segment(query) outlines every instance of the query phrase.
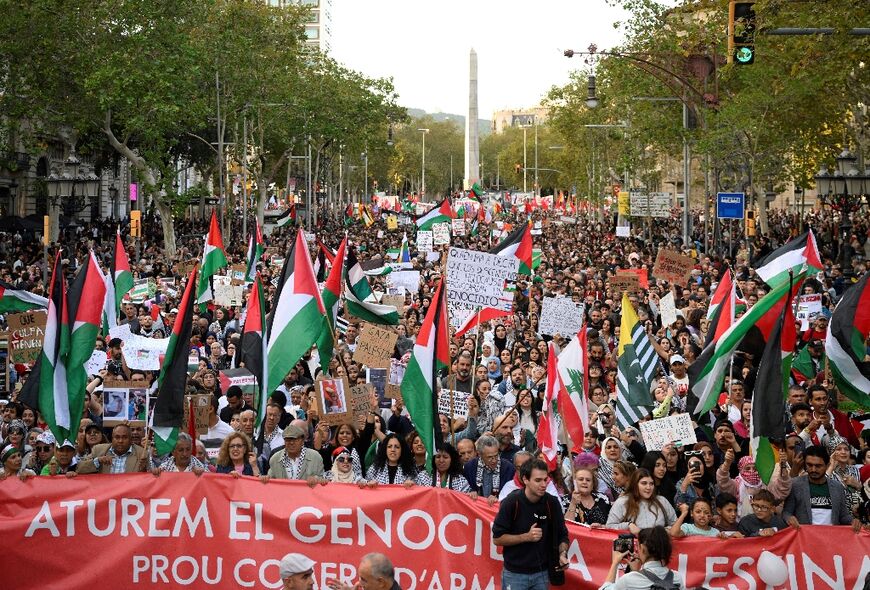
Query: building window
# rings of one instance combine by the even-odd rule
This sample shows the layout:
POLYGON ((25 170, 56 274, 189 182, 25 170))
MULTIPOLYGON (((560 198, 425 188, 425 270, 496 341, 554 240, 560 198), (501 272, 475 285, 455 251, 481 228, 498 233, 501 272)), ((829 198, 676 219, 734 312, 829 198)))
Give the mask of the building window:
POLYGON ((319 6, 319 0, 299 0, 300 5, 311 6, 315 7, 319 6))
POLYGON ((314 10, 310 11, 307 17, 307 22, 316 24, 319 23, 319 11, 317 10, 314 10))
POLYGON ((319 39, 319 27, 313 26, 306 26, 305 31, 306 37, 310 40, 315 40, 319 39))

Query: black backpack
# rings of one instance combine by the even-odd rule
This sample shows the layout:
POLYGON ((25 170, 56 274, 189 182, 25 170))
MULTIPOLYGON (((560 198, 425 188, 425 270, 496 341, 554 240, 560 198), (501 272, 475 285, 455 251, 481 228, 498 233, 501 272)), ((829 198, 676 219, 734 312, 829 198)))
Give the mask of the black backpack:
POLYGON ((679 586, 674 581, 674 575, 672 571, 669 571, 664 578, 660 578, 646 569, 641 568, 638 572, 645 577, 651 582, 651 590, 679 590, 679 586))

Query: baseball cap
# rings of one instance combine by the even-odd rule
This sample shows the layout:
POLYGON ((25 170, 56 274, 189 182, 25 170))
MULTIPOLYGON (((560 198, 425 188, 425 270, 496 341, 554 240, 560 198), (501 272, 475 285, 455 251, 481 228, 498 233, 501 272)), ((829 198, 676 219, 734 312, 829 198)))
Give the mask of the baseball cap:
POLYGON ((312 571, 316 562, 301 553, 287 553, 280 561, 279 569, 281 579, 297 574, 312 571))
POLYGON ((304 438, 306 434, 304 430, 298 425, 290 424, 283 431, 283 439, 292 438, 304 438))
POLYGON ((169 312, 169 314, 178 314, 178 309, 176 308, 172 308, 169 312))
POLYGON ((56 443, 56 439, 50 431, 45 432, 41 433, 36 438, 37 442, 43 444, 48 445, 52 445, 56 443))
POLYGON ((65 439, 59 446, 58 448, 71 448, 75 449, 76 447, 74 443, 67 439, 65 439))
POLYGON ((686 364, 686 360, 683 356, 679 354, 674 354, 670 359, 670 365, 672 365, 676 363, 679 363, 686 364))

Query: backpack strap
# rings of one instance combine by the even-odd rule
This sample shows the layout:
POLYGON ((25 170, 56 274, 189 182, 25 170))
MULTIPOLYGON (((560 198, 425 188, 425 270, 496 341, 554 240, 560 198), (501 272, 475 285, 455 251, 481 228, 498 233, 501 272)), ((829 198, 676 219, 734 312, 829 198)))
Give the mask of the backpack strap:
POLYGON ((637 571, 652 583, 652 588, 655 589, 669 590, 677 588, 673 580, 673 572, 669 570, 664 578, 660 578, 648 570, 642 568, 637 571))

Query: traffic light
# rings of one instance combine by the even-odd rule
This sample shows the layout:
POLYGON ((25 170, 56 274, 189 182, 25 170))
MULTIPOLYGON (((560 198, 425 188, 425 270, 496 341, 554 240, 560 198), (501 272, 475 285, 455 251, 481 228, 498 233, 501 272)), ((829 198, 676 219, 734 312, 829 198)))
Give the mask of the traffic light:
POLYGON ((755 211, 749 210, 746 211, 745 226, 745 232, 747 237, 752 237, 756 236, 756 226, 755 211))
POLYGON ((131 210, 130 213, 130 233, 131 237, 141 237, 141 210, 131 210))
POLYGON ((756 16, 754 8, 755 1, 743 1, 731 0, 729 4, 728 37, 728 63, 735 63, 739 65, 749 65, 755 62, 755 46, 756 16))

